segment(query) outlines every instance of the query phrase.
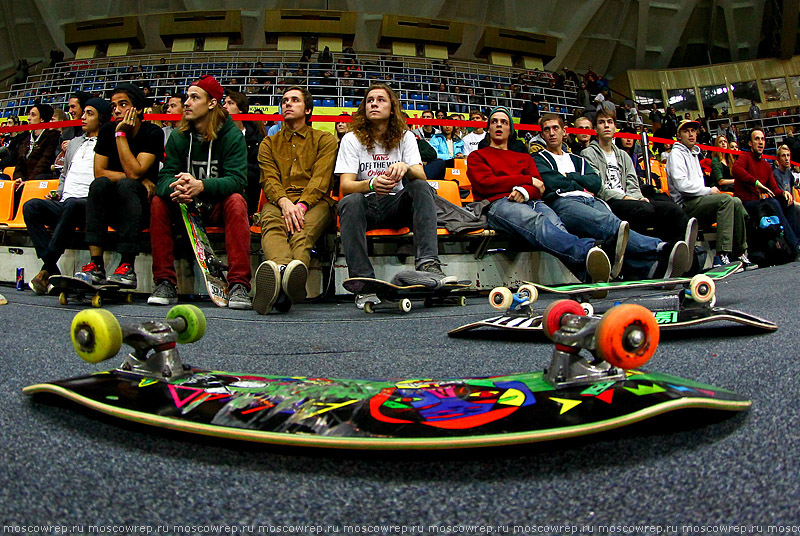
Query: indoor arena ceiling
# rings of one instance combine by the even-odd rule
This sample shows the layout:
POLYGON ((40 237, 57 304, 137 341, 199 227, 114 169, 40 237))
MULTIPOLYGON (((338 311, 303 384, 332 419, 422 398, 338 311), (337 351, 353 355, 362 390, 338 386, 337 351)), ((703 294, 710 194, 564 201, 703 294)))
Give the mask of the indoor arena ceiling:
POLYGON ((0 71, 15 66, 18 59, 25 58, 30 62, 49 59, 49 51, 55 47, 64 50, 63 25, 69 22, 116 16, 138 14, 147 45, 143 52, 160 53, 166 49, 158 36, 159 13, 217 9, 242 9, 244 44, 233 48, 253 49, 264 48, 264 10, 288 8, 345 10, 361 13, 354 49, 375 52, 382 14, 395 14, 458 21, 466 24, 463 44, 453 57, 459 59, 471 59, 484 26, 496 26, 551 35, 558 39, 557 55, 545 68, 554 71, 565 66, 583 73, 590 64, 595 71, 611 77, 631 68, 662 68, 755 58, 761 36, 765 6, 769 0, 664 0, 652 2, 615 0, 408 0, 307 0, 291 1, 269 0, 38 0, 14 1, 1 0, 0 5, 0 71))

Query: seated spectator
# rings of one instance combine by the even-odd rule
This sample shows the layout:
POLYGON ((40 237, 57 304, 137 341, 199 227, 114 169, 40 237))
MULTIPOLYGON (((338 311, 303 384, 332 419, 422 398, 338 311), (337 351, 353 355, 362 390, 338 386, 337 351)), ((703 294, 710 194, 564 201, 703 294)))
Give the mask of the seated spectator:
POLYGON ((261 243, 266 259, 256 271, 253 307, 259 314, 267 314, 274 307, 283 313, 306 297, 306 284, 313 246, 333 221, 335 202, 330 196, 333 167, 337 156, 336 138, 331 134, 311 127, 309 121, 313 111, 313 97, 307 90, 299 87, 291 87, 283 94, 281 107, 285 125, 279 133, 264 139, 258 151, 258 159, 261 171, 261 185, 267 200, 261 211, 261 243))
POLYGON ((672 145, 666 167, 670 196, 683 207, 688 216, 696 218, 701 226, 708 228, 716 222, 717 226, 716 250, 718 258, 716 264, 729 264, 731 255, 748 266, 752 264, 747 256, 746 221, 747 214, 740 199, 721 193, 717 187, 706 187, 698 156, 701 150, 696 145, 699 123, 688 120, 681 122, 678 128, 679 141, 672 145))
POLYGON ((184 106, 183 104, 187 97, 182 93, 178 93, 168 97, 165 107, 164 113, 174 115, 180 116, 180 119, 164 122, 164 126, 162 126, 162 130, 164 133, 164 144, 168 141, 169 137, 175 128, 179 125, 184 113, 184 106))
MULTIPOLYGON (((433 135, 430 139, 430 144, 436 150, 438 158, 446 161, 465 157, 465 149, 464 142, 458 136, 454 134, 455 127, 448 125, 441 125, 441 133, 433 135)), ((453 116, 448 119, 455 120, 453 116)))
MULTIPOLYGON (((392 89, 383 85, 373 85, 354 114, 351 128, 342 141, 334 173, 341 174, 341 193, 343 197, 339 202, 342 246, 346 257, 349 277, 376 277, 368 255, 366 231, 372 228, 410 225, 414 231, 415 269, 432 274, 443 282, 455 280, 442 272, 438 252, 435 193, 426 181, 416 140, 403 121, 400 101, 392 89)), ((356 295, 356 306, 362 308, 367 301, 378 303, 377 295, 356 295)))
POLYGON ((121 286, 135 288, 137 281, 134 265, 140 250, 141 231, 146 228, 149 220, 149 198, 154 194, 158 173, 158 163, 164 155, 163 131, 157 125, 142 121, 146 100, 141 88, 127 81, 119 85, 111 92, 111 108, 116 121, 104 124, 100 129, 95 149, 94 169, 96 178, 90 185, 87 203, 87 224, 86 239, 92 260, 74 275, 94 284, 102 284, 106 282, 103 254, 108 238, 108 227, 113 226, 118 232, 117 250, 121 257, 120 264, 108 280, 121 286))
MULTIPOLYGON (((2 135, 2 146, 7 149, 4 155, 0 155, 0 172, 7 167, 14 167, 19 157, 19 145, 30 138, 30 131, 19 131, 17 132, 9 132, 2 135)), ((18 116, 10 116, 4 125, 9 127, 22 125, 18 116)), ((6 178, 11 179, 11 177, 6 178)))
MULTIPOLYGON (((18 144, 16 166, 13 177, 18 189, 22 182, 38 178, 49 179, 53 176, 51 168, 55 160, 61 132, 55 129, 43 128, 26 132, 18 144)), ((29 110, 28 117, 29 124, 36 125, 50 122, 55 111, 49 104, 37 103, 29 110)))
POLYGON ((65 250, 76 228, 85 226, 87 197, 90 185, 95 179, 94 167, 95 147, 99 130, 111 118, 111 108, 107 102, 98 98, 92 98, 83 103, 81 115, 83 134, 69 141, 62 170, 59 179, 59 186, 55 195, 48 194, 45 199, 32 199, 23 206, 23 215, 28 232, 37 254, 43 263, 40 272, 30 280, 29 287, 38 295, 46 294, 51 276, 60 274, 57 262, 65 250), (52 237, 46 227, 53 228, 52 237))
MULTIPOLYGON (((577 237, 567 232, 563 224, 554 211, 540 199, 545 187, 530 154, 509 151, 509 141, 517 137, 510 111, 506 108, 498 107, 490 116, 487 124, 489 145, 469 154, 467 170, 476 200, 486 199, 491 201, 488 217, 489 228, 523 237, 535 248, 550 253, 563 262, 581 281, 594 282, 608 281, 611 271, 610 259, 594 239, 577 237)), ((620 252, 625 246, 620 244, 620 252)))
MULTIPOLYGON (((89 93, 80 91, 72 94, 68 100, 68 112, 71 119, 78 120, 82 118, 84 104, 93 96, 89 93)), ((59 144, 59 152, 63 154, 66 150, 69 141, 76 137, 83 135, 84 132, 82 126, 62 128, 59 144)))
MULTIPOLYGON (((713 152, 711 160, 711 186, 716 186, 720 191, 727 192, 732 192, 734 181, 731 175, 731 170, 735 162, 734 156, 729 153, 713 152)), ((729 149, 728 139, 724 136, 717 136, 714 141, 715 146, 722 149, 729 149)))
MULTIPOLYGON (((784 144, 777 148, 777 157, 773 171, 776 182, 784 191, 789 193, 794 200, 795 196, 795 183, 791 167, 791 150, 788 145, 784 144)), ((794 211, 796 216, 800 215, 800 205, 797 203, 793 203, 794 211)))
MULTIPOLYGON (((437 134, 441 131, 429 123, 425 125, 422 125, 418 128, 412 131, 415 136, 419 139, 429 140, 433 135, 437 134)), ((420 117, 424 119, 434 119, 434 113, 429 110, 425 110, 421 113, 420 117)))
MULTIPOLYGON (((577 154, 581 154, 581 151, 589 147, 593 134, 586 132, 588 133, 576 133, 570 136, 568 144, 570 152, 577 154)), ((593 125, 592 120, 586 117, 580 117, 573 123, 574 129, 593 130, 593 125)))
MULTIPOLYGON (((473 151, 477 150, 480 143, 486 136, 486 132, 482 126, 479 127, 471 128, 471 132, 464 136, 463 140, 464 146, 464 155, 467 156, 473 151)), ((482 121, 486 121, 486 116, 481 111, 476 109, 470 113, 470 121, 477 122, 482 121)))
MULTIPOLYGON (((635 279, 667 278, 681 275, 691 267, 691 261, 687 244, 682 241, 672 244, 629 230, 629 225, 615 216, 605 203, 596 198, 602 187, 602 181, 590 164, 582 157, 563 151, 565 133, 563 119, 557 114, 545 114, 541 120, 542 134, 547 147, 534 155, 534 160, 545 185, 544 199, 553 209, 565 225, 566 230, 579 236, 595 238, 607 244, 613 240, 620 244, 619 235, 629 232, 629 237, 624 253, 624 263, 629 276, 635 279)), ((623 252, 615 251, 612 267, 611 278, 616 278, 622 268, 623 252)))
MULTIPOLYGON (((259 146, 266 135, 266 130, 263 121, 248 121, 234 120, 234 124, 240 132, 244 135, 247 148, 247 179, 246 196, 249 216, 253 214, 258 210, 261 188, 260 184, 261 174, 258 159, 259 146)), ((249 99, 245 94, 234 91, 229 91, 222 105, 229 115, 249 114, 249 99)))
POLYGON ((341 88, 341 92, 342 96, 347 97, 351 97, 355 95, 354 87, 355 83, 352 77, 350 71, 343 71, 338 78, 338 83, 341 88))
MULTIPOLYGON (((325 46, 322 52, 319 53, 318 58, 318 63, 319 63, 325 66, 329 65, 334 63, 334 58, 332 53, 330 50, 329 46, 325 46)), ((333 66, 331 65, 329 68, 333 66)))
POLYGON ((691 254, 694 249, 697 232, 697 220, 690 221, 680 206, 667 196, 650 199, 642 194, 639 178, 634 168, 634 163, 631 158, 614 144, 614 135, 617 129, 614 113, 604 109, 597 112, 596 121, 597 140, 591 142, 589 146, 580 153, 598 173, 602 181, 600 190, 595 196, 606 202, 613 213, 622 220, 628 221, 632 230, 645 235, 653 235, 667 242, 685 241, 691 254))
MULTIPOLYGON (((796 254, 800 253, 800 223, 794 215, 794 200, 790 191, 783 190, 778 184, 772 171, 772 167, 763 157, 765 142, 765 132, 759 128, 750 130, 749 141, 750 152, 745 152, 738 158, 731 171, 734 179, 734 196, 741 199, 743 205, 752 218, 758 219, 758 205, 763 202, 772 204, 783 226, 786 240, 796 254), (762 194, 768 198, 762 200, 762 194)), ((755 249, 757 244, 750 244, 755 249)))
POLYGON ((151 205, 150 229, 155 289, 148 299, 148 304, 167 305, 177 303, 177 277, 174 265, 175 239, 173 227, 183 228, 179 204, 195 203, 207 225, 222 225, 225 229, 225 248, 229 267, 227 277, 230 287, 228 307, 232 309, 251 309, 249 293, 251 276, 250 261, 250 233, 245 195, 247 184, 247 149, 245 139, 223 106, 223 88, 213 76, 203 75, 188 87, 184 118, 167 143, 165 161, 158 178, 157 190, 151 205))

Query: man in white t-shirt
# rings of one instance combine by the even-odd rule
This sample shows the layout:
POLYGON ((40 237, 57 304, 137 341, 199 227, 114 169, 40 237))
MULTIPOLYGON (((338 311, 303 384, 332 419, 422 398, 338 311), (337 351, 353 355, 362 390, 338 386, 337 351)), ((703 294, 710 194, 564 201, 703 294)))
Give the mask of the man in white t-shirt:
MULTIPOLYGON (((461 139, 464 143, 464 157, 468 156, 473 151, 477 150, 480 143, 486 136, 486 132, 482 126, 481 127, 475 128, 461 139)), ((486 117, 484 113, 478 110, 473 110, 470 114, 470 121, 481 122, 481 125, 486 124, 486 117)))
POLYGON ((629 229, 628 222, 621 220, 612 213, 605 202, 594 197, 602 188, 602 180, 592 166, 582 157, 563 151, 562 146, 565 133, 563 118, 556 114, 546 114, 539 120, 546 148, 535 154, 534 159, 545 186, 544 200, 552 207, 570 233, 583 237, 591 237, 606 242, 615 241, 620 244, 620 235, 628 233, 627 243, 623 251, 618 247, 612 260, 612 278, 618 276, 622 267, 623 253, 627 273, 632 278, 667 278, 684 274, 692 266, 689 251, 686 241, 679 241, 673 244, 642 235, 629 229))
MULTIPOLYGON (((435 193, 426 181, 415 135, 406 129, 399 100, 393 90, 382 84, 375 84, 369 88, 351 122, 353 130, 342 137, 334 173, 340 175, 340 190, 343 197, 339 202, 341 239, 350 277, 376 277, 368 255, 366 230, 378 228, 410 226, 414 232, 415 270, 427 272, 444 283, 453 279, 442 272, 438 254, 436 207, 434 199, 435 193)), ((377 296, 357 295, 356 303, 361 309, 367 300, 376 304, 377 296)))
POLYGON ((99 98, 91 98, 85 102, 81 118, 83 135, 70 140, 65 155, 64 166, 60 174, 58 191, 49 194, 45 199, 32 199, 22 207, 26 226, 39 258, 44 262, 39 273, 29 281, 29 287, 37 294, 42 295, 47 293, 50 276, 60 274, 57 264, 76 228, 85 226, 87 198, 89 187, 95 178, 94 167, 95 145, 100 126, 109 120, 112 114, 110 105, 104 100, 99 98), (53 235, 47 231, 47 227, 53 228, 53 235))

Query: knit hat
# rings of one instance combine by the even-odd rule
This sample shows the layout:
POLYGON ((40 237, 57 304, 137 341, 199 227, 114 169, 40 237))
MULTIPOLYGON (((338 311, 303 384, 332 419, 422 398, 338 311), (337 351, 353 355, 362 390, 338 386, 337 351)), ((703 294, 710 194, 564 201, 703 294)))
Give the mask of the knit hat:
POLYGON ((508 107, 502 106, 497 106, 491 110, 488 116, 486 129, 489 130, 491 118, 495 113, 500 112, 504 113, 508 117, 510 128, 509 143, 516 139, 516 133, 515 129, 512 114, 508 107))
POLYGON ((208 93, 213 98, 222 104, 223 94, 223 88, 215 78, 211 75, 204 75, 190 85, 199 87, 208 93))
POLYGON ((97 97, 94 97, 87 100, 83 106, 84 108, 88 106, 95 108, 100 116, 100 120, 101 124, 106 122, 110 120, 112 113, 109 103, 105 100, 97 97))
POLYGON ((54 113, 54 109, 49 104, 41 103, 36 103, 31 106, 37 109, 41 118, 41 122, 49 122, 53 117, 54 113))
POLYGON ((138 110, 144 110, 147 104, 147 98, 141 88, 129 82, 125 82, 116 86, 112 92, 112 95, 117 93, 124 92, 130 100, 133 107, 138 110))

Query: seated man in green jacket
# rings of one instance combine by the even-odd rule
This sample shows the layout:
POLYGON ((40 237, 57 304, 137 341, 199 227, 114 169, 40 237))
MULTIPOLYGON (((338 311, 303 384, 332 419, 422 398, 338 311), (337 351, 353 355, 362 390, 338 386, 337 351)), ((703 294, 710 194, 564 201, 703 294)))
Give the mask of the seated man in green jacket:
POLYGON ((250 233, 246 200, 244 194, 247 183, 247 160, 245 140, 222 105, 223 89, 213 76, 206 75, 192 83, 187 92, 183 118, 168 140, 166 146, 166 160, 160 172, 156 192, 151 205, 150 229, 153 261, 153 275, 156 288, 148 300, 148 304, 167 305, 177 302, 177 280, 174 264, 174 239, 172 225, 180 220, 179 203, 197 203, 207 224, 222 224, 225 229, 225 243, 229 268, 227 276, 230 287, 229 307, 233 309, 250 309, 250 233))

